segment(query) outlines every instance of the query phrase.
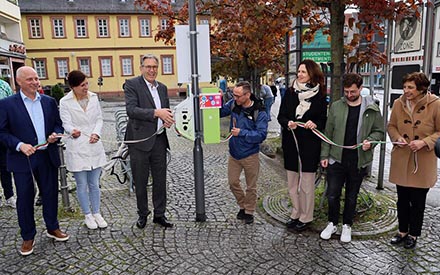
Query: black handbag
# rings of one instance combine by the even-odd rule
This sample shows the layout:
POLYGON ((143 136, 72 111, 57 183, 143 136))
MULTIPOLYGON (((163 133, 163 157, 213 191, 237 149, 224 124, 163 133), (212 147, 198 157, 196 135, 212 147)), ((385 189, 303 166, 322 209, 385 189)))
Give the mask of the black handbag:
POLYGON ((440 138, 438 138, 435 144, 434 150, 435 152, 435 156, 436 154, 437 158, 440 158, 440 138))

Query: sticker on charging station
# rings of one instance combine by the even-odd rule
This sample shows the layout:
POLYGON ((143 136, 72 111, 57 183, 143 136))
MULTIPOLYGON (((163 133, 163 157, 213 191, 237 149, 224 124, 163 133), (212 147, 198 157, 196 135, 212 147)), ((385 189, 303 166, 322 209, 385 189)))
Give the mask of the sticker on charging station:
POLYGON ((202 94, 201 93, 199 102, 200 104, 200 109, 219 108, 223 107, 222 106, 222 98, 221 94, 217 93, 219 94, 202 94))

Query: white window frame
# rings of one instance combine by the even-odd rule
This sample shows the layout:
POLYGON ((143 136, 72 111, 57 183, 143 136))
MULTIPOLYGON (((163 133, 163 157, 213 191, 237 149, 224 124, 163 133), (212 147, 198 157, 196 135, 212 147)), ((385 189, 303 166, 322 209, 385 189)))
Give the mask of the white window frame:
POLYGON ((163 56, 161 61, 162 67, 162 74, 165 75, 169 75, 173 74, 173 58, 170 56, 163 56))
POLYGON ((56 38, 63 38, 65 37, 64 24, 64 20, 61 18, 53 18, 52 21, 53 32, 53 36, 56 38))
POLYGON ((200 20, 199 24, 202 25, 209 25, 209 19, 203 18, 205 19, 200 19, 200 20))
POLYGON ((122 75, 125 76, 129 76, 133 75, 133 58, 131 57, 122 57, 121 59, 122 75))
POLYGON ((109 37, 109 20, 106 18, 98 18, 97 20, 98 32, 98 34, 97 32, 98 37, 109 37))
POLYGON ((90 64, 91 62, 90 58, 80 58, 82 57, 78 58, 78 66, 81 71, 89 77, 91 76, 91 68, 90 64), (88 64, 83 64, 83 61, 86 61, 87 63, 88 64))
POLYGON ((34 60, 34 68, 37 73, 38 77, 41 79, 46 79, 47 77, 47 73, 46 64, 45 60, 34 60))
POLYGON ((112 59, 108 57, 102 57, 104 58, 100 58, 100 64, 101 72, 101 76, 105 77, 112 76, 112 59))
POLYGON ((146 18, 142 18, 139 20, 140 30, 140 36, 143 37, 150 37, 151 35, 151 23, 150 19, 146 18))
POLYGON ((42 38, 42 32, 41 19, 39 18, 30 18, 29 21, 30 34, 31 38, 42 38))
POLYGON ((118 20, 119 24, 119 33, 120 37, 130 37, 130 20, 127 18, 121 18, 118 20))
POLYGON ((60 78, 64 79, 67 75, 69 72, 68 63, 68 59, 56 59, 57 77, 60 78))
POLYGON ((87 37, 87 22, 85 18, 78 18, 76 19, 75 20, 75 27, 76 37, 78 37, 82 38, 87 37))
POLYGON ((167 27, 168 20, 164 18, 160 19, 160 26, 161 30, 165 30, 167 27))

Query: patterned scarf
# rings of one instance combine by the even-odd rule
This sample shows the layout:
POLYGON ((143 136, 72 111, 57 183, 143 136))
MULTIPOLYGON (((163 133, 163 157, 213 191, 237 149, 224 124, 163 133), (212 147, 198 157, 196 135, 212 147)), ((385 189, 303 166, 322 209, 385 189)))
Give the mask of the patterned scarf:
POLYGON ((308 84, 304 83, 299 83, 299 82, 295 80, 293 84, 293 87, 295 91, 298 95, 299 100, 299 104, 296 109, 296 119, 301 119, 306 111, 308 111, 310 107, 311 103, 310 99, 318 93, 320 85, 318 84, 314 87, 308 87, 308 84))

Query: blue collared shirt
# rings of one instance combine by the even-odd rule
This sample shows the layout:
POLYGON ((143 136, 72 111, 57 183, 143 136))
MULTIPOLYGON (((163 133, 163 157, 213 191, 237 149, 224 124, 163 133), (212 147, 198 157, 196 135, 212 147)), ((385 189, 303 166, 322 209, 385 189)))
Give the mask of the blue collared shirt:
MULTIPOLYGON (((46 143, 45 130, 45 125, 43 109, 41 103, 41 98, 40 94, 36 91, 36 96, 34 100, 32 100, 28 97, 20 90, 20 94, 24 104, 30 117, 38 139, 38 144, 46 143)), ((21 141, 17 146, 16 150, 18 151, 22 143, 21 141)))

